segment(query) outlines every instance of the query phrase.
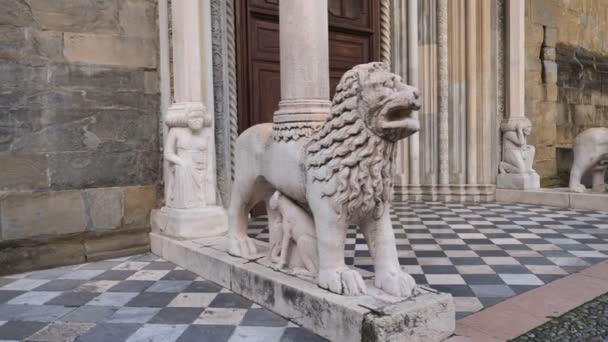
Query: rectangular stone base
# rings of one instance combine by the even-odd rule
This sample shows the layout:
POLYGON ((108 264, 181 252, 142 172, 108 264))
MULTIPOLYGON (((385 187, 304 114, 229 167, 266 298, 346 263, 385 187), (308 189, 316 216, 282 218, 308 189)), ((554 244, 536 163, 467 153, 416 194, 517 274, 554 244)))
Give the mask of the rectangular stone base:
POLYGON ((227 229, 227 215, 224 207, 214 206, 209 207, 186 209, 180 209, 164 207, 159 210, 152 210, 151 215, 151 223, 152 231, 154 232, 185 239, 199 238, 222 235, 226 233, 227 229))
POLYGON ((502 203, 519 203, 568 208, 582 210, 589 210, 608 211, 608 193, 575 193, 571 192, 566 188, 559 188, 555 189, 520 190, 496 189, 496 201, 502 203))
POLYGON ((497 175, 497 188, 504 189, 523 190, 536 189, 540 189, 540 177, 537 173, 515 174, 506 173, 502 173, 497 175))
POLYGON ((489 202, 495 200, 495 192, 496 186, 493 184, 478 184, 474 185, 466 184, 449 184, 444 186, 435 184, 431 185, 423 185, 415 186, 408 184, 396 183, 394 187, 394 198, 398 201, 429 201, 460 202, 460 203, 469 202, 475 203, 482 202, 489 202))
MULTIPOLYGON (((419 287, 416 296, 405 299, 390 296, 372 286, 374 277, 370 274, 364 276, 368 285, 368 295, 353 297, 338 295, 322 289, 315 284, 300 278, 274 270, 264 265, 262 260, 251 261, 231 256, 224 251, 226 237, 221 237, 191 240, 180 240, 151 232, 151 246, 153 253, 162 257, 225 287, 249 299, 329 340, 354 342, 365 341, 441 341, 449 337, 455 329, 455 309, 451 295, 437 292, 431 289, 419 287)), ((267 249, 267 245, 259 241, 260 250, 267 249)))

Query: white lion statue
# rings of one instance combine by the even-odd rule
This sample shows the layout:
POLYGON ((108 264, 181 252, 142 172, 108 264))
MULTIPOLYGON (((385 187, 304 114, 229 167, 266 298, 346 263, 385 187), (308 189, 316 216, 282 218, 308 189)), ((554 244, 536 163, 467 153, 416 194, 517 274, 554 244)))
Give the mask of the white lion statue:
POLYGON ((605 170, 608 168, 608 128, 591 128, 584 131, 577 136, 575 142, 573 149, 574 159, 570 174, 569 187, 572 192, 585 193, 587 188, 581 183, 582 176, 587 172, 595 168, 594 172, 601 174, 599 178, 603 180, 605 170))
MULTIPOLYGON (((229 254, 251 259, 257 255, 256 244, 247 236, 248 212, 257 202, 269 200, 275 191, 279 191, 312 215, 315 226, 319 265, 317 280, 320 287, 339 294, 358 295, 366 293, 366 286, 360 274, 346 266, 344 260, 344 247, 347 230, 350 224, 358 225, 367 242, 375 266, 375 286, 392 295, 402 297, 410 296, 415 286, 415 279, 401 270, 389 213, 394 171, 395 143, 419 130, 419 120, 411 113, 421 107, 417 88, 404 84, 399 76, 390 72, 386 63, 375 62, 357 66, 345 73, 337 87, 329 116, 321 126, 304 137, 282 140, 275 137, 272 123, 253 126, 242 133, 236 142, 235 177, 229 210, 229 254)), ((270 207, 269 213, 270 221, 276 213, 270 207)))

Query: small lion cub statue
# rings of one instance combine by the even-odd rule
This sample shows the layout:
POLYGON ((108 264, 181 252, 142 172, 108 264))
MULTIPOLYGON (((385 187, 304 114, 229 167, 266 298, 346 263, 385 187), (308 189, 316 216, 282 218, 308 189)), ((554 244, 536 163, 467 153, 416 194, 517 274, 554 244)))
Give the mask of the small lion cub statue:
POLYGON ((271 240, 270 243, 270 253, 269 258, 271 262, 276 263, 278 269, 282 269, 286 267, 292 270, 293 274, 315 278, 318 271, 318 263, 317 241, 314 223, 311 215, 287 197, 282 195, 279 191, 275 191, 269 202, 269 210, 272 211, 269 227, 271 240))

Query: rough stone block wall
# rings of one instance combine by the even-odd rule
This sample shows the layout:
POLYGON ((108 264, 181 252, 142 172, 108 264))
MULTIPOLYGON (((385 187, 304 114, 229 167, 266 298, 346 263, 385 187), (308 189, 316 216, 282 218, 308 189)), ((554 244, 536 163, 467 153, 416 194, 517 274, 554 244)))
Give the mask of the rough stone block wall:
POLYGON ((150 209, 156 206, 156 187, 160 172, 159 135, 159 110, 157 9, 155 0, 0 0, 0 255, 1 273, 62 264, 147 249, 148 216, 150 209))
POLYGON ((577 134, 590 127, 608 127, 608 38, 608 0, 526 0, 526 112, 535 125, 530 141, 537 148, 536 169, 544 178, 567 173, 571 165, 571 148, 577 134))

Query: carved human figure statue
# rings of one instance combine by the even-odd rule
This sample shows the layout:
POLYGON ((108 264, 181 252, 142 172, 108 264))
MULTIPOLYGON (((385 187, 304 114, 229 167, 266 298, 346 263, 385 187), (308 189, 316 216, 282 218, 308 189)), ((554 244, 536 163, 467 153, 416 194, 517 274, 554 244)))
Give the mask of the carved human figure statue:
POLYGON ((520 119, 512 119, 502 123, 501 128, 503 135, 503 160, 499 166, 500 173, 514 173, 518 174, 535 173, 533 169, 533 164, 535 153, 535 147, 527 144, 527 137, 531 134, 532 124, 526 117, 520 119))
POLYGON ((166 123, 169 129, 164 156, 169 163, 170 171, 167 178, 166 198, 168 207, 181 209, 198 208, 206 205, 206 178, 208 163, 209 135, 204 129, 212 125, 211 116, 207 114, 205 106, 192 104, 186 107, 185 113, 171 115, 167 118, 166 123))

